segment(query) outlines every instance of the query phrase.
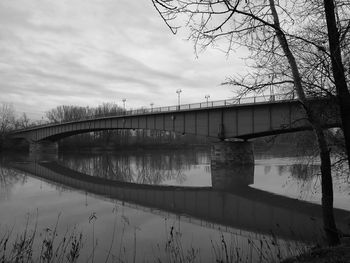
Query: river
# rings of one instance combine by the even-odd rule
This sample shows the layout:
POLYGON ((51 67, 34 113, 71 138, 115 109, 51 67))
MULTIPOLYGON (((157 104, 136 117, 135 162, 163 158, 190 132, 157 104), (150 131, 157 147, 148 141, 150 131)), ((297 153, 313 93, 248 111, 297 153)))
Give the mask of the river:
MULTIPOLYGON (((79 262, 212 262, 230 259, 242 262, 274 262, 323 241, 319 169, 318 160, 308 157, 293 157, 280 154, 256 153, 254 167, 244 167, 234 172, 211 166, 209 149, 204 148, 168 150, 145 150, 86 153, 62 153, 50 159, 33 161, 25 156, 2 156, 0 171, 0 231, 2 235, 11 231, 12 239, 27 229, 28 233, 36 232, 36 247, 42 247, 44 239, 51 240, 55 236, 55 246, 59 247, 61 240, 72 235, 77 239, 82 234, 79 262)), ((339 176, 334 178, 335 199, 334 203, 337 225, 343 231, 349 232, 350 214, 350 188, 346 178, 339 176)))

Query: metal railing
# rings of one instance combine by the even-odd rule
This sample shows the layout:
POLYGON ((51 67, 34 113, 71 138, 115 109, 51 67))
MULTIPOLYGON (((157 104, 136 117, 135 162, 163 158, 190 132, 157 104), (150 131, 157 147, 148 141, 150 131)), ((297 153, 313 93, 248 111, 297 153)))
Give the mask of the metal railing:
POLYGON ((263 95, 262 96, 246 97, 229 99, 225 100, 212 101, 196 103, 171 106, 156 107, 148 108, 134 109, 128 110, 111 113, 101 114, 96 114, 66 121, 62 122, 51 122, 22 129, 16 130, 12 132, 19 132, 25 130, 29 130, 54 125, 63 124, 94 119, 128 116, 134 115, 151 114, 170 112, 185 111, 192 110, 205 109, 219 107, 229 107, 237 105, 241 105, 258 104, 260 103, 289 101, 296 100, 291 93, 287 94, 263 95))

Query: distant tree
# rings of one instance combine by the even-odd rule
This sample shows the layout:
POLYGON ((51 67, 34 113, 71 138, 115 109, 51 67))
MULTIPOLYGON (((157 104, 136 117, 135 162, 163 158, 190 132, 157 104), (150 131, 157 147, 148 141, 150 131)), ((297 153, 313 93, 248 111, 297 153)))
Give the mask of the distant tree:
POLYGON ((87 107, 89 106, 84 107, 71 105, 65 105, 59 106, 46 112, 46 116, 50 122, 63 122, 76 120, 94 116, 99 117, 115 115, 120 115, 124 110, 114 103, 104 103, 96 107, 87 107))
POLYGON ((252 92, 264 92, 272 86, 289 91, 290 98, 295 95, 301 103, 317 138, 321 161, 322 187, 322 198, 324 225, 329 244, 334 245, 339 243, 339 235, 336 228, 333 213, 333 193, 330 154, 325 135, 321 126, 321 113, 310 105, 309 94, 328 94, 335 95, 340 106, 345 139, 349 155, 350 137, 350 97, 345 78, 341 52, 349 39, 349 1, 336 1, 335 7, 333 0, 324 0, 324 5, 319 1, 313 0, 309 1, 301 0, 282 1, 268 0, 247 1, 235 0, 152 0, 153 4, 171 31, 175 34, 179 28, 178 24, 185 24, 189 30, 189 38, 194 41, 195 51, 204 49, 209 46, 226 45, 227 54, 238 47, 243 47, 249 51, 248 61, 251 65, 252 71, 241 77, 233 77, 226 82, 240 87, 240 96, 252 92), (320 26, 327 22, 327 32, 320 26), (324 41, 329 38, 329 45, 324 41))
POLYGON ((116 115, 120 115, 122 114, 124 110, 116 104, 114 103, 104 103, 102 104, 93 109, 95 115, 100 116, 100 115, 105 116, 116 115))
POLYGON ((53 123, 71 121, 80 119, 85 118, 92 115, 93 111, 87 107, 74 106, 70 106, 64 105, 63 106, 59 106, 46 112, 46 116, 50 122, 55 122, 53 123))
POLYGON ((15 123, 15 127, 16 129, 27 128, 31 126, 32 124, 31 120, 30 120, 26 114, 27 113, 22 113, 22 115, 17 119, 16 119, 15 123))
POLYGON ((0 107, 0 134, 3 135, 7 133, 14 128, 15 120, 15 111, 13 105, 8 103, 2 103, 0 107))
POLYGON ((15 111, 13 105, 8 103, 1 103, 0 108, 0 150, 6 146, 5 144, 7 141, 7 136, 10 131, 15 128, 15 111))

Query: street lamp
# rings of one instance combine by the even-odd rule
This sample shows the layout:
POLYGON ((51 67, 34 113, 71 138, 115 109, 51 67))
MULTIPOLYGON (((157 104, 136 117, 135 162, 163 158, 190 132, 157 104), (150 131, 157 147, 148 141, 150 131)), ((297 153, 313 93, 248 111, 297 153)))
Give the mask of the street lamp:
POLYGON ((150 103, 151 109, 151 111, 153 111, 153 107, 154 103, 152 102, 150 103))
POLYGON ((182 91, 183 90, 179 89, 177 90, 176 91, 177 95, 178 93, 178 107, 180 110, 180 94, 182 91))
POLYGON ((123 98, 122 100, 123 102, 123 106, 125 112, 125 106, 126 98, 123 98))
POLYGON ((210 97, 211 96, 207 94, 208 95, 205 95, 206 102, 207 104, 207 108, 208 106, 208 100, 210 97))

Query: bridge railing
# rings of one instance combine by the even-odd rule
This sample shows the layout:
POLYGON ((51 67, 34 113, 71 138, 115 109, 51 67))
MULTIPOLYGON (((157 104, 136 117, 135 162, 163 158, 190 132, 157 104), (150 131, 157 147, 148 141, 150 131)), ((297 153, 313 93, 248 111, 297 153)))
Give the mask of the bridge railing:
POLYGON ((185 110, 200 109, 220 107, 228 107, 236 105, 264 103, 278 101, 288 101, 295 100, 293 94, 283 94, 265 95, 249 97, 236 98, 224 100, 213 101, 209 101, 197 103, 176 105, 170 106, 157 107, 136 109, 127 110, 116 113, 97 114, 83 117, 83 118, 72 119, 68 121, 60 122, 52 122, 26 128, 18 130, 15 132, 23 131, 21 130, 35 129, 56 124, 68 123, 72 122, 88 120, 107 117, 115 117, 135 115, 155 113, 171 112, 185 110))
MULTIPOLYGON (((294 100, 294 97, 290 94, 276 94, 274 95, 266 95, 250 97, 239 98, 235 98, 226 100, 210 101, 198 103, 187 104, 183 104, 175 106, 170 106, 150 108, 145 108, 125 111, 117 116, 126 115, 132 115, 154 113, 168 112, 175 111, 184 110, 201 109, 228 106, 246 104, 252 104, 277 101, 294 100)), ((109 115, 105 115, 101 116, 94 116, 94 118, 99 117, 109 117, 109 115)))

